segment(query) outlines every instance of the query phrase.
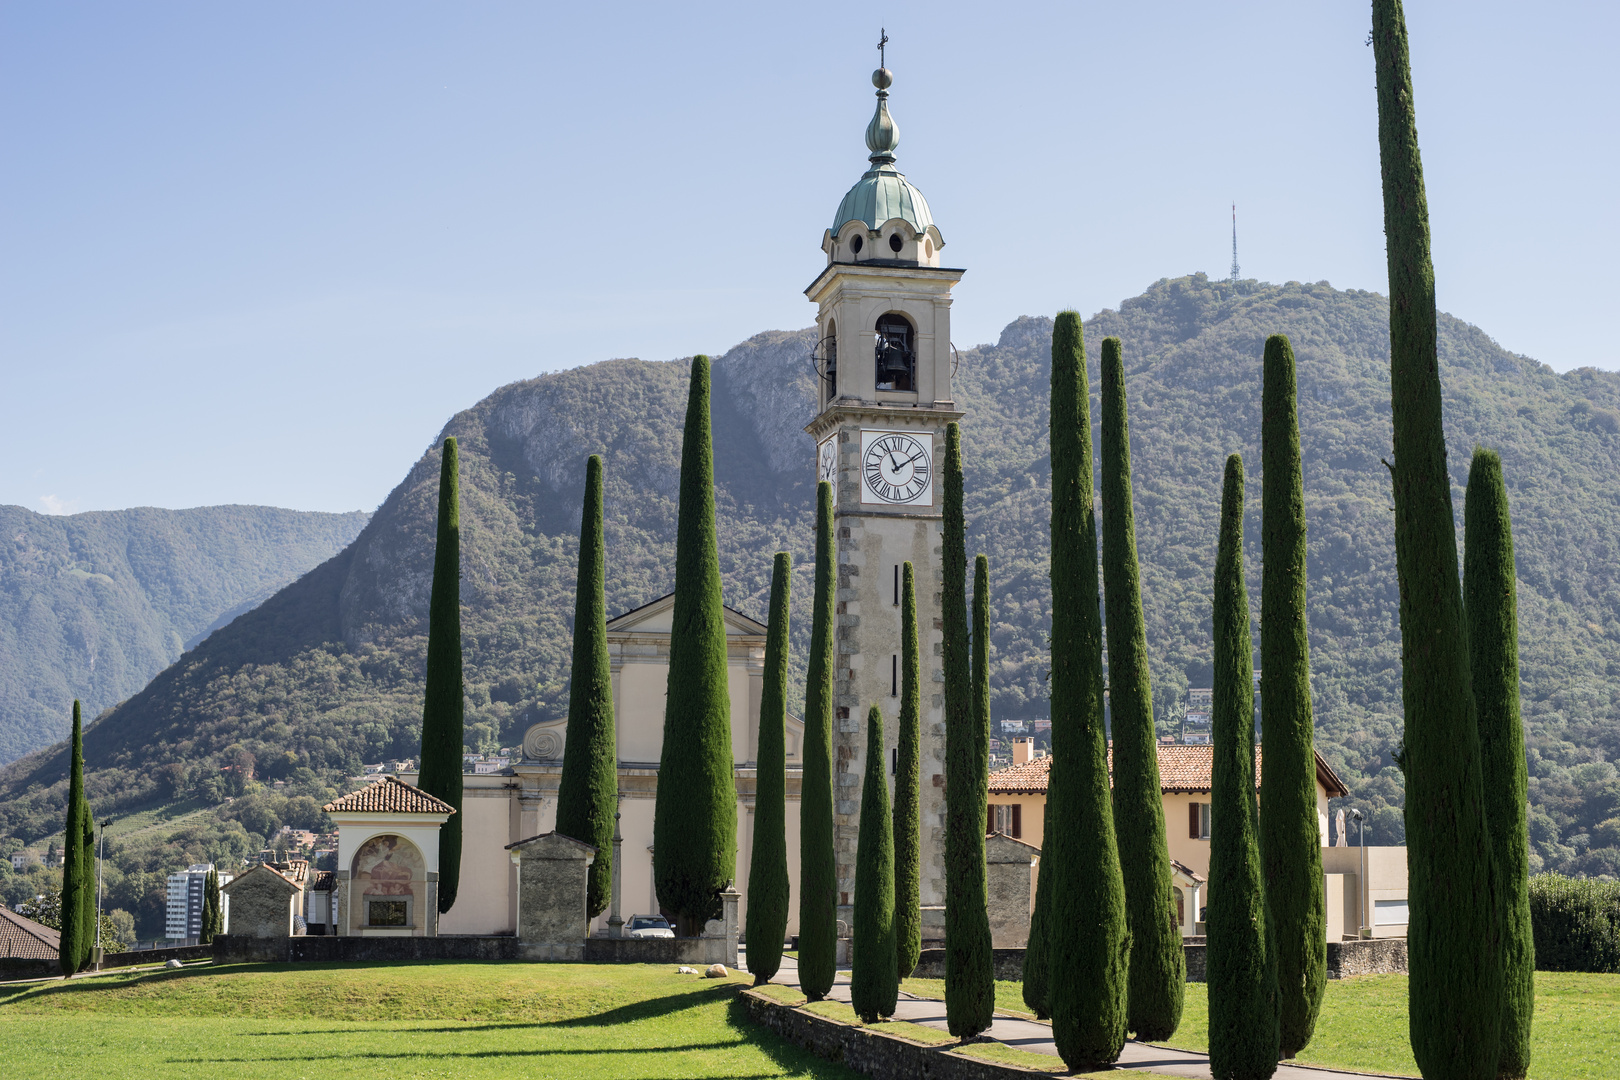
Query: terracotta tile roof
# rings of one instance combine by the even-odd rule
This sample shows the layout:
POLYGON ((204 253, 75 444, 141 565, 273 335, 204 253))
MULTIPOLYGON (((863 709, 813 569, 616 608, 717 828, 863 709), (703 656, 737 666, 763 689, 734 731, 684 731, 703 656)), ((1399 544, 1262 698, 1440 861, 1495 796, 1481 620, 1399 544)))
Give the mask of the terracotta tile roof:
MULTIPOLYGON (((1156 746, 1162 793, 1207 793, 1211 786, 1213 747, 1205 745, 1160 744, 1156 746)), ((1051 758, 1047 756, 991 773, 988 787, 992 794, 1046 794, 1051 758)), ((1350 792, 1320 755, 1316 754, 1317 779, 1330 797, 1342 797, 1350 792)), ((1261 784, 1262 747, 1255 747, 1255 766, 1257 787, 1261 784)), ((1112 747, 1109 748, 1109 768, 1112 775, 1112 747)))
POLYGON ((335 873, 331 871, 318 871, 311 871, 310 878, 309 891, 322 892, 329 892, 334 890, 335 882, 335 873))
POLYGON ((58 931, 11 911, 5 905, 0 905, 0 957, 27 959, 55 960, 59 958, 60 935, 58 931))
POLYGON ((284 862, 271 862, 264 864, 274 870, 289 881, 303 889, 307 877, 309 865, 307 860, 291 860, 284 862))
POLYGON ((391 775, 379 777, 366 786, 326 805, 323 809, 327 812, 376 812, 399 813, 450 814, 457 812, 449 804, 391 775))

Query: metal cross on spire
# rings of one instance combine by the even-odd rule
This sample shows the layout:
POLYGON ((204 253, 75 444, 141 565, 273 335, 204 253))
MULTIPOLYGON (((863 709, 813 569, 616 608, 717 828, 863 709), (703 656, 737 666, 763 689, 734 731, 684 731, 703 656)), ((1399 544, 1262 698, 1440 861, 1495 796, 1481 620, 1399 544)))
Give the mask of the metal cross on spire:
POLYGON ((889 40, 886 34, 886 28, 880 28, 880 41, 877 46, 880 52, 880 68, 886 68, 885 47, 889 40))

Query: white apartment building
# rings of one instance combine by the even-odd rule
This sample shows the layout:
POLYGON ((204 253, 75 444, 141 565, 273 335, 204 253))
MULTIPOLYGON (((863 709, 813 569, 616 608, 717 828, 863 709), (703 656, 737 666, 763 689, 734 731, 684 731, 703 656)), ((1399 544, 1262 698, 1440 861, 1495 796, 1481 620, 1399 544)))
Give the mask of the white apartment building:
MULTIPOLYGON (((216 868, 211 864, 192 864, 187 870, 169 875, 167 881, 166 938, 176 941, 196 941, 201 935, 205 885, 208 873, 216 868)), ((218 880, 221 886, 233 879, 232 875, 221 873, 218 880)), ((224 915, 228 918, 228 898, 222 894, 221 901, 224 915)))

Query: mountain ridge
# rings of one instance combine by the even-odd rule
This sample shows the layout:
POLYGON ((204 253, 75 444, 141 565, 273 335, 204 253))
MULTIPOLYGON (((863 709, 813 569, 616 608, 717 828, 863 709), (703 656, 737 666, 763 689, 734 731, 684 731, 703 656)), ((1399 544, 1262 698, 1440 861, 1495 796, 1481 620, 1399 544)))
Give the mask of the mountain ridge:
POLYGON ((174 510, 152 507, 46 516, 13 504, 0 506, 0 763, 62 739, 68 729, 71 700, 81 698, 89 717, 141 690, 157 673, 220 626, 278 590, 353 538, 369 513, 332 514, 235 504, 174 510))
MULTIPOLYGON (((1130 400, 1138 539, 1157 719, 1168 725, 1189 685, 1208 685, 1209 593, 1223 458, 1237 450, 1251 460, 1247 566, 1258 631, 1259 360, 1268 334, 1289 333, 1298 362, 1308 526, 1313 685, 1320 747, 1372 816, 1374 841, 1401 840, 1399 640, 1387 474, 1389 436, 1387 299, 1374 293, 1293 282, 1226 284, 1198 275, 1163 280, 1085 322, 1092 386, 1102 337, 1123 338, 1130 400)), ((415 752, 439 456, 427 451, 348 547, 198 645, 86 733, 91 798, 114 807, 224 794, 218 767, 249 753, 261 777, 332 784, 364 760, 415 752), (197 772, 164 788, 176 762, 197 772)), ((1479 328, 1442 316, 1441 341, 1448 447, 1459 525, 1469 452, 1480 441, 1502 452, 1514 510, 1536 865, 1591 873, 1620 872, 1620 731, 1620 578, 1620 376, 1588 369, 1562 374, 1502 349, 1479 328)), ((613 360, 510 383, 450 419, 434 444, 456 434, 463 462, 463 610, 470 745, 514 744, 528 724, 565 713, 573 564, 585 455, 605 455, 609 610, 632 609, 669 589, 686 361, 613 360)), ((992 695, 998 719, 1045 716, 1047 392, 1051 319, 1025 316, 1010 322, 996 343, 964 351, 956 384, 963 420, 969 544, 990 554, 994 594, 992 695)), ((715 360, 713 402, 717 503, 727 604, 762 616, 774 549, 795 554, 794 692, 801 695, 813 490, 809 332, 772 331, 752 337, 715 360)), ((0 769, 0 835, 44 835, 65 786, 59 747, 0 769)))

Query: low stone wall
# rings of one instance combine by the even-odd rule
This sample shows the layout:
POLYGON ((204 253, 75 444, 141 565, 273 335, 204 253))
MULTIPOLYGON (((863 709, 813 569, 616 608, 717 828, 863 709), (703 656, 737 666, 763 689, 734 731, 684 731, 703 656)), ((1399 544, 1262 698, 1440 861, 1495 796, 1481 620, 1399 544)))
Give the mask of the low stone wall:
POLYGON ((59 961, 55 959, 40 959, 9 957, 0 957, 0 981, 27 980, 60 976, 61 972, 59 961))
POLYGON ((749 1019, 818 1056, 880 1080, 1012 1080, 1048 1074, 945 1052, 954 1044, 927 1047, 878 1030, 843 1023, 770 999, 749 989, 739 996, 749 1019))
POLYGON ((209 945, 192 945, 116 953, 104 953, 101 968, 105 969, 165 963, 172 958, 183 962, 210 958, 213 954, 213 947, 209 945))
MULTIPOLYGON (((213 955, 212 946, 194 945, 115 953, 104 953, 101 968, 105 970, 152 964, 162 964, 173 958, 183 961, 204 959, 213 955)), ((55 977, 62 975, 59 963, 55 958, 47 960, 0 957, 0 981, 24 980, 55 977)))
MULTIPOLYGON (((1407 973, 1407 944, 1404 938, 1385 938, 1327 942, 1327 975, 1331 980, 1371 974, 1407 973)), ((1204 983, 1207 978, 1207 937, 1184 938, 1187 982, 1204 983)), ((1021 981, 1024 949, 996 949, 994 953, 994 977, 998 980, 1021 981)), ((944 978, 945 949, 924 949, 914 976, 926 978, 944 978)))
POLYGON ((1329 942, 1327 946, 1327 966, 1329 979, 1339 979, 1371 974, 1408 973, 1408 960, 1407 941, 1403 937, 1329 942))
MULTIPOLYGON (((1021 981, 1025 949, 1021 948, 993 949, 994 979, 1002 981, 1021 981)), ((913 973, 913 977, 939 979, 944 978, 946 949, 940 948, 924 948, 920 953, 918 966, 913 973)))
POLYGON ((215 963, 272 962, 380 962, 434 960, 478 961, 503 961, 524 959, 520 940, 511 936, 370 937, 360 936, 302 936, 283 938, 250 938, 222 934, 214 939, 212 956, 215 963))
POLYGON ((734 969, 738 963, 735 950, 728 951, 728 940, 722 937, 676 938, 621 938, 591 937, 586 941, 584 954, 586 962, 619 963, 647 963, 707 966, 718 963, 734 969))

